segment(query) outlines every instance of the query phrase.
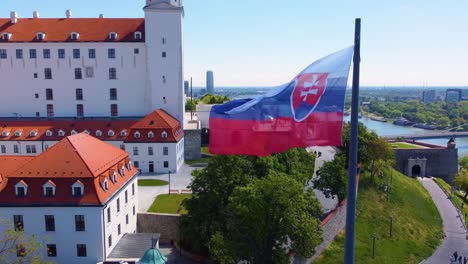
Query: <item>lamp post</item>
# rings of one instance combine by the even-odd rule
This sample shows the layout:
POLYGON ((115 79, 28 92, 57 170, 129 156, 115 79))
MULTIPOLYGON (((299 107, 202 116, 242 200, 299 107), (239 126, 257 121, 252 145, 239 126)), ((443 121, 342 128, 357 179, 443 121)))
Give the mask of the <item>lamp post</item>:
POLYGON ((390 235, 389 233, 390 237, 391 238, 392 238, 392 234, 393 222, 393 216, 390 216, 390 235))
POLYGON ((372 252, 372 256, 374 259, 375 255, 375 243, 377 236, 377 234, 375 233, 373 235, 373 239, 372 252))
POLYGON ((171 193, 170 194, 171 189, 171 173, 172 172, 168 171, 169 179, 169 196, 171 193))

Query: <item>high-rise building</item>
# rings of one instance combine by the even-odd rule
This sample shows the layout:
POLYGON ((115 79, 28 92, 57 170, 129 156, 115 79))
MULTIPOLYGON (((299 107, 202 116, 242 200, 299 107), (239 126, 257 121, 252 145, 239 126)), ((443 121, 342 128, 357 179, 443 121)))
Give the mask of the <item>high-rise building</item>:
POLYGON ((436 98, 436 95, 435 90, 425 90, 427 91, 423 91, 422 102, 427 103, 435 102, 436 98))
POLYGON ((460 101, 462 97, 462 90, 460 89, 447 89, 446 93, 445 102, 448 103, 456 103, 460 101))
POLYGON ((214 94, 214 80, 213 71, 207 71, 206 76, 206 87, 207 93, 212 94, 214 94))
POLYGON ((188 97, 190 96, 190 92, 189 81, 185 80, 184 83, 184 94, 188 97))

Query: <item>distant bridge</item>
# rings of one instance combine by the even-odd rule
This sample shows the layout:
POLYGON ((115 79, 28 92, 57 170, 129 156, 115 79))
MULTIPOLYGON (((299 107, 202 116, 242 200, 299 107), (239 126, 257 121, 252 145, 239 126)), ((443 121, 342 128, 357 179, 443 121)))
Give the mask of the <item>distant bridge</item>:
POLYGON ((432 132, 413 134, 407 134, 395 135, 383 136, 383 138, 390 139, 402 138, 409 139, 427 139, 442 138, 446 138, 455 137, 453 138, 462 137, 468 137, 468 132, 449 132, 443 131, 445 132, 432 132))

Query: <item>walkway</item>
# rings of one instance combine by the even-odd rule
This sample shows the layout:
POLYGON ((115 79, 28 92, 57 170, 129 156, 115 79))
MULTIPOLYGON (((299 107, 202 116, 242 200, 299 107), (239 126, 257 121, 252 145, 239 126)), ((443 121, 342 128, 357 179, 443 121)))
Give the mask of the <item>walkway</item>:
POLYGON ((465 231, 456 209, 440 187, 430 178, 419 178, 419 180, 428 191, 432 197, 441 216, 446 237, 442 243, 432 256, 423 262, 425 264, 437 264, 450 263, 450 257, 456 250, 460 256, 468 257, 468 241, 465 236, 465 231))
POLYGON ((398 137, 402 137, 406 139, 423 139, 444 138, 448 138, 453 136, 454 138, 461 137, 468 137, 468 132, 458 132, 438 131, 433 131, 435 132, 431 132, 412 134, 407 134, 395 135, 383 136, 384 138, 389 139, 395 139, 398 137))

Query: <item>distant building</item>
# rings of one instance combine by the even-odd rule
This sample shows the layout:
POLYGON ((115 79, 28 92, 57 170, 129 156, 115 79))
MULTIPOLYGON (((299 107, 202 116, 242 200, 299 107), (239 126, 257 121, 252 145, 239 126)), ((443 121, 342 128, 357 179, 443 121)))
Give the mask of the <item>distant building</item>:
POLYGON ((423 103, 428 103, 435 102, 436 100, 436 95, 435 90, 425 90, 427 91, 423 91, 422 100, 423 103))
POLYGON ((184 81, 184 94, 188 97, 190 96, 190 92, 189 81, 185 80, 187 81, 184 81))
POLYGON ((446 93, 445 102, 448 103, 456 103, 460 101, 462 97, 462 90, 460 89, 447 89, 446 93))
POLYGON ((206 87, 207 93, 212 94, 214 94, 214 81, 213 72, 211 71, 207 71, 206 76, 206 87))

